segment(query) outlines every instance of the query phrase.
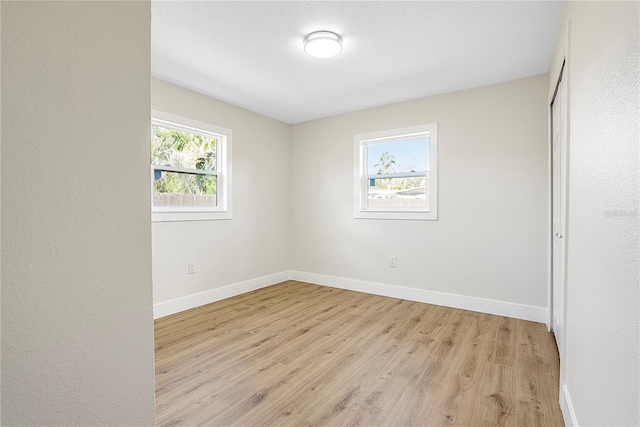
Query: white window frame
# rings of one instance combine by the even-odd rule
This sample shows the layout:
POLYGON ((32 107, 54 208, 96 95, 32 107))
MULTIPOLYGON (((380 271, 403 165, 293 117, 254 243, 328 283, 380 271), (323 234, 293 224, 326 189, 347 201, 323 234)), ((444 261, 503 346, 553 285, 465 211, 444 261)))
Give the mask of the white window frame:
POLYGON ((437 123, 428 124, 357 135, 354 136, 354 218, 363 219, 427 220, 437 220, 437 178, 438 174, 437 165, 437 123), (398 178, 424 175, 426 171, 401 173, 368 175, 367 145, 407 138, 423 137, 429 137, 429 152, 428 189, 426 206, 388 207, 369 207, 367 202, 369 179, 376 178, 398 178))
POLYGON ((151 165, 151 196, 152 222, 183 221, 194 221, 232 219, 232 130, 210 124, 155 110, 151 111, 151 124, 161 126, 166 128, 209 136, 217 139, 216 148, 216 171, 209 171, 169 166, 151 165), (216 194, 217 206, 213 207, 165 206, 153 206, 154 183, 156 170, 186 173, 198 175, 216 175, 216 194))

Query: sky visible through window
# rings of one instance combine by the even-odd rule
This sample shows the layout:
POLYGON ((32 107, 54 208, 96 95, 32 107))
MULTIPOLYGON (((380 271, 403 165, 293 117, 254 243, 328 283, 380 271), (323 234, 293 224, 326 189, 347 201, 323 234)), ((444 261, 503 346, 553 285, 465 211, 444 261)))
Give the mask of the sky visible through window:
POLYGON ((368 172, 369 175, 376 175, 381 169, 386 173, 399 173, 415 171, 425 171, 429 169, 429 137, 414 138, 367 144, 368 172), (393 160, 394 164, 388 165, 386 169, 383 165, 389 163, 389 157, 393 160), (391 156, 383 156, 386 152, 391 156))

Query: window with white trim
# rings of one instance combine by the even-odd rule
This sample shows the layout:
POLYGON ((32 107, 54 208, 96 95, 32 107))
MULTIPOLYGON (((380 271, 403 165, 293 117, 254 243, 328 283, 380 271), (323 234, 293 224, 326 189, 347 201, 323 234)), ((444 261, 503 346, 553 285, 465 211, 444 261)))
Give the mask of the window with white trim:
POLYGON ((385 219, 437 220, 437 123, 423 125, 358 135, 354 137, 355 152, 354 157, 354 218, 385 219))
POLYGON ((153 221, 173 221, 227 219, 231 219, 231 146, 232 134, 231 130, 153 110, 151 125, 151 152, 152 216, 153 221))

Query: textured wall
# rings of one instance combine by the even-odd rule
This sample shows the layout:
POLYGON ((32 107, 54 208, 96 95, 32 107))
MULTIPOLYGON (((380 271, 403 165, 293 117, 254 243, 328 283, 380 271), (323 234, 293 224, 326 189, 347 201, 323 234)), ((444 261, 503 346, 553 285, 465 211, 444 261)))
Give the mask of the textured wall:
POLYGON ((2 424, 7 425, 154 425, 154 394, 149 163, 150 75, 150 2, 2 2, 2 169, 2 424))
POLYGON ((546 307, 547 172, 547 112, 546 101, 547 75, 420 99, 294 125, 292 137, 292 192, 293 220, 292 269, 301 271, 541 307, 546 307), (438 221, 369 220, 353 218, 353 135, 434 122, 438 122, 438 221), (389 255, 398 256, 398 268, 387 268, 389 255))
POLYGON ((289 270, 290 266, 290 126, 283 123, 162 81, 154 79, 152 87, 152 105, 153 109, 231 129, 233 133, 233 220, 162 222, 153 222, 153 258, 154 304, 289 270), (196 262, 196 274, 187 274, 188 262, 196 262))
MULTIPOLYGON (((566 386, 579 426, 636 426, 640 424, 640 348, 640 319, 639 182, 639 102, 639 2, 568 2, 564 13, 563 32, 570 18, 571 22, 569 61, 569 115, 570 125, 566 313, 566 356, 563 360, 563 370, 566 374, 566 386)), ((561 54, 562 38, 555 56, 561 54)))

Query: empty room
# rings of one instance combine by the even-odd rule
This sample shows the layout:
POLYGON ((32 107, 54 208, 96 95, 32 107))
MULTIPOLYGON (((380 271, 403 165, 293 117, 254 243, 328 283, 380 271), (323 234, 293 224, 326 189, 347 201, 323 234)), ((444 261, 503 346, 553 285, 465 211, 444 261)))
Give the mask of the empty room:
POLYGON ((335 426, 640 426, 640 131, 639 1, 445 1, 224 1, 40 2, 4 1, 0 3, 1 362, 1 425, 239 426, 306 425, 335 426))

